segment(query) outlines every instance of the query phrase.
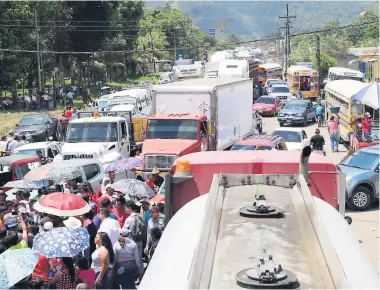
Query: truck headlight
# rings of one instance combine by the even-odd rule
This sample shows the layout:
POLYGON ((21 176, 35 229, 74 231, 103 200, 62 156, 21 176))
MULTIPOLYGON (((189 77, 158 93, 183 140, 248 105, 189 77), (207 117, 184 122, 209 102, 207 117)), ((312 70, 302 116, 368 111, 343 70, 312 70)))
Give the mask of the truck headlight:
POLYGON ((297 113, 296 116, 298 117, 302 117, 304 115, 301 113, 297 113))
POLYGON ((278 114, 279 117, 283 117, 285 115, 281 113, 278 114))

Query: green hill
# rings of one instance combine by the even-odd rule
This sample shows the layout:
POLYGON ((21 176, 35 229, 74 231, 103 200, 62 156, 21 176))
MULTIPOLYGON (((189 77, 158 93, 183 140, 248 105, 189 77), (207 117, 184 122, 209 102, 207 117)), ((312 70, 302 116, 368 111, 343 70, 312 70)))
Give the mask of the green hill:
POLYGON ((175 1, 150 2, 146 2, 146 7, 151 8, 158 8, 164 6, 166 2, 179 10, 192 16, 195 22, 202 31, 206 31, 210 28, 216 28, 218 33, 224 24, 224 33, 228 33, 240 35, 261 35, 267 32, 276 32, 279 26, 284 26, 284 19, 279 19, 279 15, 285 15, 287 2, 289 5, 289 14, 298 16, 296 19, 292 19, 293 23, 294 31, 300 30, 305 31, 317 29, 323 26, 326 21, 339 17, 341 24, 346 24, 358 17, 361 12, 372 9, 379 12, 379 4, 375 1, 370 2, 358 1, 279 1, 275 2, 269 1, 259 1, 255 2, 239 1, 175 1))

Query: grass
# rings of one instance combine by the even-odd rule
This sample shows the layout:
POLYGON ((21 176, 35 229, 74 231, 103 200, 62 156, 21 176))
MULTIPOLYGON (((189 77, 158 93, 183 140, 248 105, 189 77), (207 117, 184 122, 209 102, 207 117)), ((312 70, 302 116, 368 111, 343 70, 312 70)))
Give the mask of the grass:
MULTIPOLYGON (((38 112, 16 112, 18 111, 10 112, 4 112, 0 111, 0 136, 8 136, 9 131, 15 128, 16 124, 19 124, 20 118, 29 114, 36 113, 38 112)), ((109 86, 116 90, 120 90, 123 86, 129 86, 133 85, 138 82, 149 81, 155 80, 156 85, 159 78, 162 73, 157 73, 155 74, 151 74, 141 77, 135 79, 131 79, 124 82, 113 82, 105 83, 101 86, 109 86)), ((59 117, 64 109, 64 105, 58 104, 57 108, 49 113, 54 117, 59 117)), ((100 92, 100 88, 96 86, 90 88, 91 93, 94 99, 98 96, 100 92)), ((74 102, 74 106, 77 108, 81 108, 84 104, 79 96, 74 102)), ((70 79, 65 79, 65 84, 70 84, 70 79)), ((18 94, 22 94, 22 88, 16 91, 18 94)), ((49 79, 45 84, 51 86, 51 82, 49 79)), ((6 95, 8 97, 12 95, 9 91, 6 95)), ((27 92, 26 88, 24 92, 27 92)))

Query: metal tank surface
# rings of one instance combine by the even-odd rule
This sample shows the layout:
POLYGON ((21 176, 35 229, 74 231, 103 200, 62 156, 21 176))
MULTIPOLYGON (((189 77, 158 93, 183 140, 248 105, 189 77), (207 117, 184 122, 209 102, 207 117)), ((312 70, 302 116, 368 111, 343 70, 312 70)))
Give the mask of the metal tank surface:
POLYGON ((140 286, 141 289, 288 289, 329 289, 378 288, 377 276, 364 256, 358 242, 350 232, 350 228, 338 211, 326 203, 312 196, 303 175, 279 175, 215 174, 214 178, 208 195, 197 198, 187 204, 175 214, 167 226, 140 286), (339 230, 346 240, 333 235, 334 231, 322 216, 328 216, 333 226, 339 226, 339 230), (273 208, 279 213, 273 216, 273 208))

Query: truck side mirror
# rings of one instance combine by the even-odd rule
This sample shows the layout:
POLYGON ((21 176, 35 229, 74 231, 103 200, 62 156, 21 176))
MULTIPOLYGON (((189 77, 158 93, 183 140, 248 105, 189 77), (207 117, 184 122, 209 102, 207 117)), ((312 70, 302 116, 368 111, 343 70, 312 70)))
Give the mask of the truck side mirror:
POLYGON ((378 166, 375 170, 376 173, 379 173, 380 171, 379 164, 378 166))

